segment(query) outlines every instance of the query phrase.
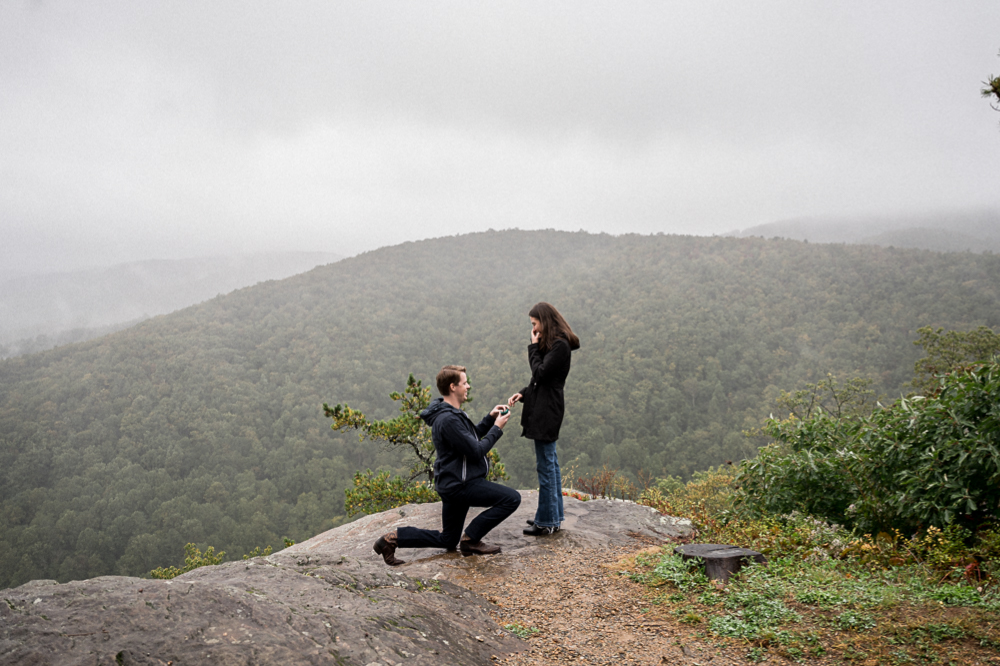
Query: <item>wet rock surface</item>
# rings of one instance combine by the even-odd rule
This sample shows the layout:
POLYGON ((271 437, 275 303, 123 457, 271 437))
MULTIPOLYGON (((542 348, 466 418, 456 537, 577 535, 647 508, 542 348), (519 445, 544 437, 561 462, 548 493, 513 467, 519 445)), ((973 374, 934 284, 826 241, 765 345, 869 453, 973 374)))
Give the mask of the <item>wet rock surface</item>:
POLYGON ((463 556, 431 550, 398 550, 406 565, 389 568, 370 549, 377 536, 405 524, 434 528, 440 523, 440 504, 412 505, 367 517, 325 533, 269 557, 200 568, 169 581, 109 576, 64 584, 38 580, 0 593, 0 663, 5 664, 354 664, 485 664, 493 658, 525 649, 524 642, 500 628, 489 615, 490 603, 460 585, 472 575, 498 566, 517 567, 535 554, 563 550, 582 552, 630 542, 635 536, 653 540, 685 535, 690 527, 635 504, 597 500, 582 502, 567 497, 564 531, 550 537, 536 538, 520 534, 536 505, 531 492, 523 492, 522 508, 487 539, 504 547, 504 556, 463 556))
MULTIPOLYGON (((572 497, 564 497, 566 519, 560 532, 547 537, 530 537, 522 533, 528 519, 532 519, 537 505, 537 491, 521 491, 522 501, 517 511, 483 540, 487 543, 501 545, 505 562, 516 562, 553 550, 572 550, 578 552, 634 543, 636 537, 665 541, 675 537, 685 537, 691 533, 690 521, 664 516, 648 507, 618 500, 597 499, 582 501, 572 497)), ((379 563, 383 560, 371 548, 378 537, 403 526, 414 526, 427 529, 440 529, 440 503, 407 506, 365 517, 319 535, 281 552, 296 553, 331 552, 379 563)), ((404 566, 392 568, 413 575, 437 576, 438 580, 454 578, 461 579, 465 570, 488 565, 491 556, 463 558, 458 552, 449 553, 439 549, 397 549, 396 557, 405 561, 404 566)), ((482 509, 471 509, 466 520, 467 525, 482 509)))

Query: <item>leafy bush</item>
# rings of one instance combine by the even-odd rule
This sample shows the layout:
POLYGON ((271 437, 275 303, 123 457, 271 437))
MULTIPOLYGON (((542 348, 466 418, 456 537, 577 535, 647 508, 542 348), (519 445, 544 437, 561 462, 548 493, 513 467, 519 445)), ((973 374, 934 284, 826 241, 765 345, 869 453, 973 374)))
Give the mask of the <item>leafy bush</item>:
POLYGON ((985 663, 995 657, 995 646, 1000 644, 996 619, 1000 606, 1000 581, 990 576, 990 563, 1000 561, 1000 532, 995 525, 983 525, 975 534, 955 524, 941 529, 931 527, 908 539, 897 531, 867 535, 852 534, 842 527, 798 512, 780 515, 729 509, 736 489, 733 471, 726 467, 703 473, 682 488, 671 482, 650 486, 643 500, 655 499, 651 506, 691 519, 700 531, 693 537, 700 541, 741 545, 767 554, 767 565, 749 563, 723 585, 707 579, 701 567, 674 554, 672 544, 655 551, 649 548, 622 562, 624 574, 648 588, 652 606, 659 606, 682 623, 698 624, 716 640, 755 646, 746 655, 753 662, 778 657, 801 663, 809 657, 829 657, 833 663, 892 653, 897 663, 985 663))
POLYGON ((175 567, 158 568, 149 572, 150 577, 156 579, 164 579, 168 580, 187 572, 200 567, 221 564, 225 555, 225 552, 214 553, 214 547, 208 547, 204 554, 198 549, 194 543, 187 543, 184 548, 186 554, 184 566, 179 568, 175 567))
POLYGON ((696 473, 690 483, 678 486, 670 479, 667 484, 651 485, 643 494, 640 503, 651 507, 666 515, 690 519, 697 531, 692 537, 702 542, 738 544, 759 551, 770 557, 792 553, 803 560, 816 561, 839 556, 852 536, 844 528, 796 511, 784 515, 754 513, 733 510, 736 472, 735 468, 727 465, 696 473), (674 489, 665 493, 660 490, 665 486, 674 489))
MULTIPOLYGON (((186 555, 183 567, 172 567, 158 568, 150 571, 148 575, 152 578, 169 580, 194 569, 206 566, 214 566, 222 563, 226 553, 221 551, 216 555, 213 547, 208 547, 204 553, 193 543, 187 543, 184 548, 186 555)), ((263 550, 258 546, 248 553, 242 556, 243 561, 258 557, 266 557, 272 554, 272 548, 269 544, 263 550)), ((286 537, 283 540, 286 548, 296 543, 286 537)))
POLYGON ((656 484, 647 487, 640 498, 639 503, 655 508, 662 513, 674 516, 684 516, 700 522, 696 518, 700 517, 703 523, 726 514, 732 503, 733 482, 736 470, 732 465, 725 465, 694 473, 691 480, 686 485, 673 476, 658 480, 656 484))
POLYGON ((998 516, 1000 505, 1000 362, 962 371, 954 372, 942 378, 939 393, 933 397, 899 401, 894 408, 875 412, 871 428, 865 428, 863 445, 871 451, 866 460, 870 471, 878 464, 894 471, 889 500, 902 519, 911 523, 944 527, 961 515, 973 526, 998 516))
POLYGON ((354 478, 354 488, 346 489, 345 509, 349 516, 361 512, 369 514, 376 513, 412 503, 414 504, 440 501, 440 497, 433 488, 422 482, 413 483, 399 476, 391 477, 387 470, 374 474, 370 469, 365 472, 356 472, 354 478))
POLYGON ((758 514, 785 514, 797 511, 849 524, 853 521, 859 491, 852 478, 843 442, 855 441, 860 424, 857 420, 834 417, 822 410, 818 410, 811 416, 802 420, 793 416, 783 421, 770 420, 764 429, 777 440, 772 444, 763 447, 755 458, 744 461, 739 467, 737 500, 744 507, 758 514))
POLYGON ((248 553, 243 555, 243 560, 248 560, 257 557, 266 557, 272 554, 272 547, 269 545, 262 550, 259 546, 255 547, 252 551, 248 553))
POLYGON ((911 531, 928 526, 944 527, 960 519, 971 528, 997 518, 1000 507, 1000 364, 994 363, 958 370, 940 378, 937 394, 904 399, 866 415, 835 418, 820 409, 804 418, 770 419, 764 428, 777 442, 764 448, 756 459, 745 461, 739 469, 737 501, 746 510, 760 514, 799 510, 875 534, 895 528, 911 531))

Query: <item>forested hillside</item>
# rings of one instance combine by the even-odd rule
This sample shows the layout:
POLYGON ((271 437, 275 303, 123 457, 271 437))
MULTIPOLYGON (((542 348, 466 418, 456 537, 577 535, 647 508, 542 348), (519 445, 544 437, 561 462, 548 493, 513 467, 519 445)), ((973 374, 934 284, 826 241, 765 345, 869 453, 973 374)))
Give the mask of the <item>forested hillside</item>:
MULTIPOLYGON (((395 454, 331 430, 319 406, 343 401, 377 419, 394 414, 389 392, 402 389, 409 372, 428 381, 445 362, 468 365, 475 400, 468 410, 475 416, 524 386, 527 379, 528 308, 541 299, 558 306, 582 339, 567 386, 567 416, 559 446, 563 467, 583 472, 607 465, 628 471, 681 475, 753 453, 739 431, 762 423, 779 389, 793 389, 831 373, 870 376, 890 398, 904 390, 921 351, 912 344, 919 326, 1000 326, 1000 257, 755 239, 507 231, 438 239, 381 249, 278 282, 260 284, 89 342, 0 362, 0 588, 37 578, 74 579, 109 573, 138 574, 179 561, 185 541, 241 554, 257 546, 280 545, 282 535, 300 540, 342 522, 344 490, 356 469, 400 466, 395 454)), ((518 437, 517 412, 498 448, 517 487, 534 484, 531 443, 518 437)))

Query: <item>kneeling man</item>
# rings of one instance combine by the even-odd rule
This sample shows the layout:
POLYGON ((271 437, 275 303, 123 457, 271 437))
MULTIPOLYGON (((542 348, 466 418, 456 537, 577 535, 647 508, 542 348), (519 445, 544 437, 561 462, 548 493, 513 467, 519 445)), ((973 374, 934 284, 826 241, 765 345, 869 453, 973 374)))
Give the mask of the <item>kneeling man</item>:
POLYGON ((380 537, 374 545, 374 550, 390 565, 404 564, 394 556, 396 548, 441 548, 453 550, 457 544, 463 556, 500 553, 501 548, 482 543, 483 537, 513 513, 522 499, 516 490, 486 480, 489 465, 486 455, 499 439, 509 416, 506 405, 497 405, 477 426, 461 408, 466 399, 469 388, 465 367, 450 365, 441 369, 436 378, 436 384, 443 397, 435 399, 420 416, 431 427, 436 456, 434 467, 435 487, 442 500, 442 531, 403 527, 380 537), (469 523, 462 536, 462 530, 469 507, 490 507, 469 523))

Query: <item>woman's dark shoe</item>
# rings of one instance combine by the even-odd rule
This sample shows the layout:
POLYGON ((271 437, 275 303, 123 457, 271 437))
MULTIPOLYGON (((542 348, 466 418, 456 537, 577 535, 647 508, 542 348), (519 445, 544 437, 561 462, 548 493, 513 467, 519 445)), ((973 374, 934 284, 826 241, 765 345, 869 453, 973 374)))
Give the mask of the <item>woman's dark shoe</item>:
MULTIPOLYGON (((525 522, 530 526, 534 526, 535 524, 533 520, 530 519, 525 522)), ((553 529, 554 532, 559 532, 562 528, 558 525, 556 525, 553 529)), ((523 532, 526 534, 529 532, 525 531, 523 532)))
POLYGON ((374 552, 382 556, 386 564, 392 566, 402 565, 405 561, 397 559, 394 555, 397 545, 397 536, 395 532, 390 532, 380 537, 375 543, 373 547, 374 552))
POLYGON ((545 527, 532 524, 532 526, 523 530, 523 534, 530 536, 540 536, 553 534, 559 530, 559 526, 545 527))
POLYGON ((480 541, 473 542, 467 539, 463 539, 459 545, 459 550, 463 556, 496 554, 502 552, 501 546, 488 545, 480 541))

